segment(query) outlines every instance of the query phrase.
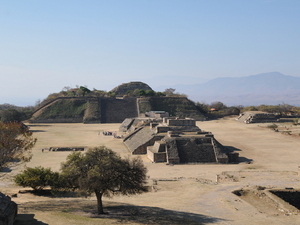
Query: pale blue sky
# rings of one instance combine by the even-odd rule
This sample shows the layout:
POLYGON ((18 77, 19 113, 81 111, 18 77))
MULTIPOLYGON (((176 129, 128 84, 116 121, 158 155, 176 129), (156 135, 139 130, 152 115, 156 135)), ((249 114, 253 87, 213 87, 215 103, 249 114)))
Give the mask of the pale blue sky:
POLYGON ((218 77, 232 77, 245 76, 274 71, 293 76, 300 76, 300 1, 296 0, 149 0, 53 0, 49 1, 41 0, 0 0, 0 68, 1 84, 0 104, 7 103, 19 105, 34 105, 36 100, 45 98, 49 93, 58 92, 65 86, 85 85, 89 88, 108 90, 123 82, 148 80, 152 77, 165 76, 174 76, 169 85, 176 84, 176 77, 183 76, 210 79, 218 77))

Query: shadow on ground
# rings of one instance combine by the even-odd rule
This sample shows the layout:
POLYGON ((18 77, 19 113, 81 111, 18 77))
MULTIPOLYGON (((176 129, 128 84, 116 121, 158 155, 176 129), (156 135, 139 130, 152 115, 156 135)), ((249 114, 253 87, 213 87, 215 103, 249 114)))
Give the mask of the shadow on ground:
POLYGON ((44 130, 29 130, 32 132, 47 132, 44 130))
POLYGON ((34 218, 34 214, 18 214, 15 222, 14 225, 30 225, 28 224, 33 225, 49 225, 47 224, 37 220, 34 218))
MULTIPOLYGON (((157 207, 141 206, 125 204, 114 202, 104 202, 104 209, 107 214, 98 215, 96 209, 97 200, 74 200, 70 201, 62 200, 58 201, 30 202, 19 205, 21 213, 25 208, 29 212, 35 212, 39 211, 46 212, 55 212, 79 215, 86 218, 89 218, 95 222, 101 223, 101 220, 112 220, 113 224, 149 224, 158 225, 171 224, 175 225, 190 224, 209 224, 224 221, 224 219, 207 216, 207 215, 169 210, 157 207)), ((19 223, 16 225, 20 225, 23 223, 19 223)))
POLYGON ((47 124, 30 124, 27 126, 32 127, 42 127, 51 126, 53 125, 47 124))
MULTIPOLYGON (((239 163, 250 163, 248 164, 252 163, 253 159, 251 159, 244 157, 239 156, 239 163)), ((240 152, 242 152, 242 150, 232 146, 225 146, 228 150, 230 152, 237 152, 240 154, 241 154, 240 152)))
POLYGON ((12 171, 12 169, 8 167, 2 167, 2 170, 1 168, 0 172, 8 173, 12 171))

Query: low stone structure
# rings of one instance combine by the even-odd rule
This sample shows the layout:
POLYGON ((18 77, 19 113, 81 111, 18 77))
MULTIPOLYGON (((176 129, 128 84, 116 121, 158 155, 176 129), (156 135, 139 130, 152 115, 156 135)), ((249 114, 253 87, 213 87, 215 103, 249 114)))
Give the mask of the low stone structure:
POLYGON ((13 225, 17 215, 18 209, 17 205, 15 202, 11 201, 11 198, 4 194, 0 192, 0 225, 13 225))
POLYGON ((259 123, 276 122, 277 120, 277 116, 276 118, 275 114, 261 111, 248 111, 241 113, 237 119, 237 121, 242 122, 247 124, 252 123, 259 123))
POLYGON ((51 147, 50 146, 49 151, 83 151, 86 149, 83 147, 51 147))
POLYGON ((278 210, 278 213, 284 213, 285 215, 289 215, 293 214, 298 215, 300 211, 300 206, 299 202, 300 198, 300 190, 292 188, 282 188, 258 186, 253 187, 249 186, 233 191, 233 193, 242 199, 252 204, 249 200, 249 197, 257 199, 256 201, 260 201, 266 203, 267 201, 269 207, 278 210))
POLYGON ((155 118, 160 118, 169 117, 169 113, 164 111, 149 111, 151 112, 147 112, 145 113, 146 117, 155 118))
MULTIPOLYGON (((238 162, 238 153, 231 152, 217 141, 212 133, 203 131, 197 126, 195 120, 188 118, 184 119, 172 118, 164 118, 160 121, 151 121, 140 126, 135 127, 133 131, 128 134, 124 139, 124 143, 132 154, 147 154, 148 158, 153 162, 166 162, 171 164, 186 163, 229 163, 238 162)), ((126 124, 130 124, 127 120, 126 124)), ((130 131, 130 127, 126 130, 130 131)))

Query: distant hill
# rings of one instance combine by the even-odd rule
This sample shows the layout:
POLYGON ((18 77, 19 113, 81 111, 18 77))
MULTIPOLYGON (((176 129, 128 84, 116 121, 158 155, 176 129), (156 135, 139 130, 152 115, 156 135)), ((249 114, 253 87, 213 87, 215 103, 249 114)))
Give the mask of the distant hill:
POLYGON ((272 104, 279 104, 283 103, 295 105, 300 105, 300 77, 287 76, 278 72, 272 72, 270 73, 263 73, 261 74, 243 77, 226 77, 213 79, 204 83, 185 85, 181 84, 171 86, 179 92, 187 94, 189 98, 195 101, 210 103, 216 101, 221 101, 228 105, 249 105, 272 104))

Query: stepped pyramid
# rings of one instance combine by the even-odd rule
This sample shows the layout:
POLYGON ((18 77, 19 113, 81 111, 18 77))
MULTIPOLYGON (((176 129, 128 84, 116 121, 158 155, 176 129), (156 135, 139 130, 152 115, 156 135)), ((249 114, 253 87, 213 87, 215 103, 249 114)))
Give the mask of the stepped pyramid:
POLYGON ((129 151, 133 154, 147 154, 148 158, 153 162, 164 162, 172 164, 199 163, 227 163, 238 162, 238 153, 231 152, 217 141, 211 132, 202 131, 196 124, 195 120, 188 118, 184 119, 172 118, 163 118, 161 122, 154 120, 145 120, 134 129, 130 128, 130 124, 134 124, 127 120, 121 126, 122 131, 127 126, 129 133, 123 140, 129 151), (134 130, 131 133, 130 130, 134 130))

